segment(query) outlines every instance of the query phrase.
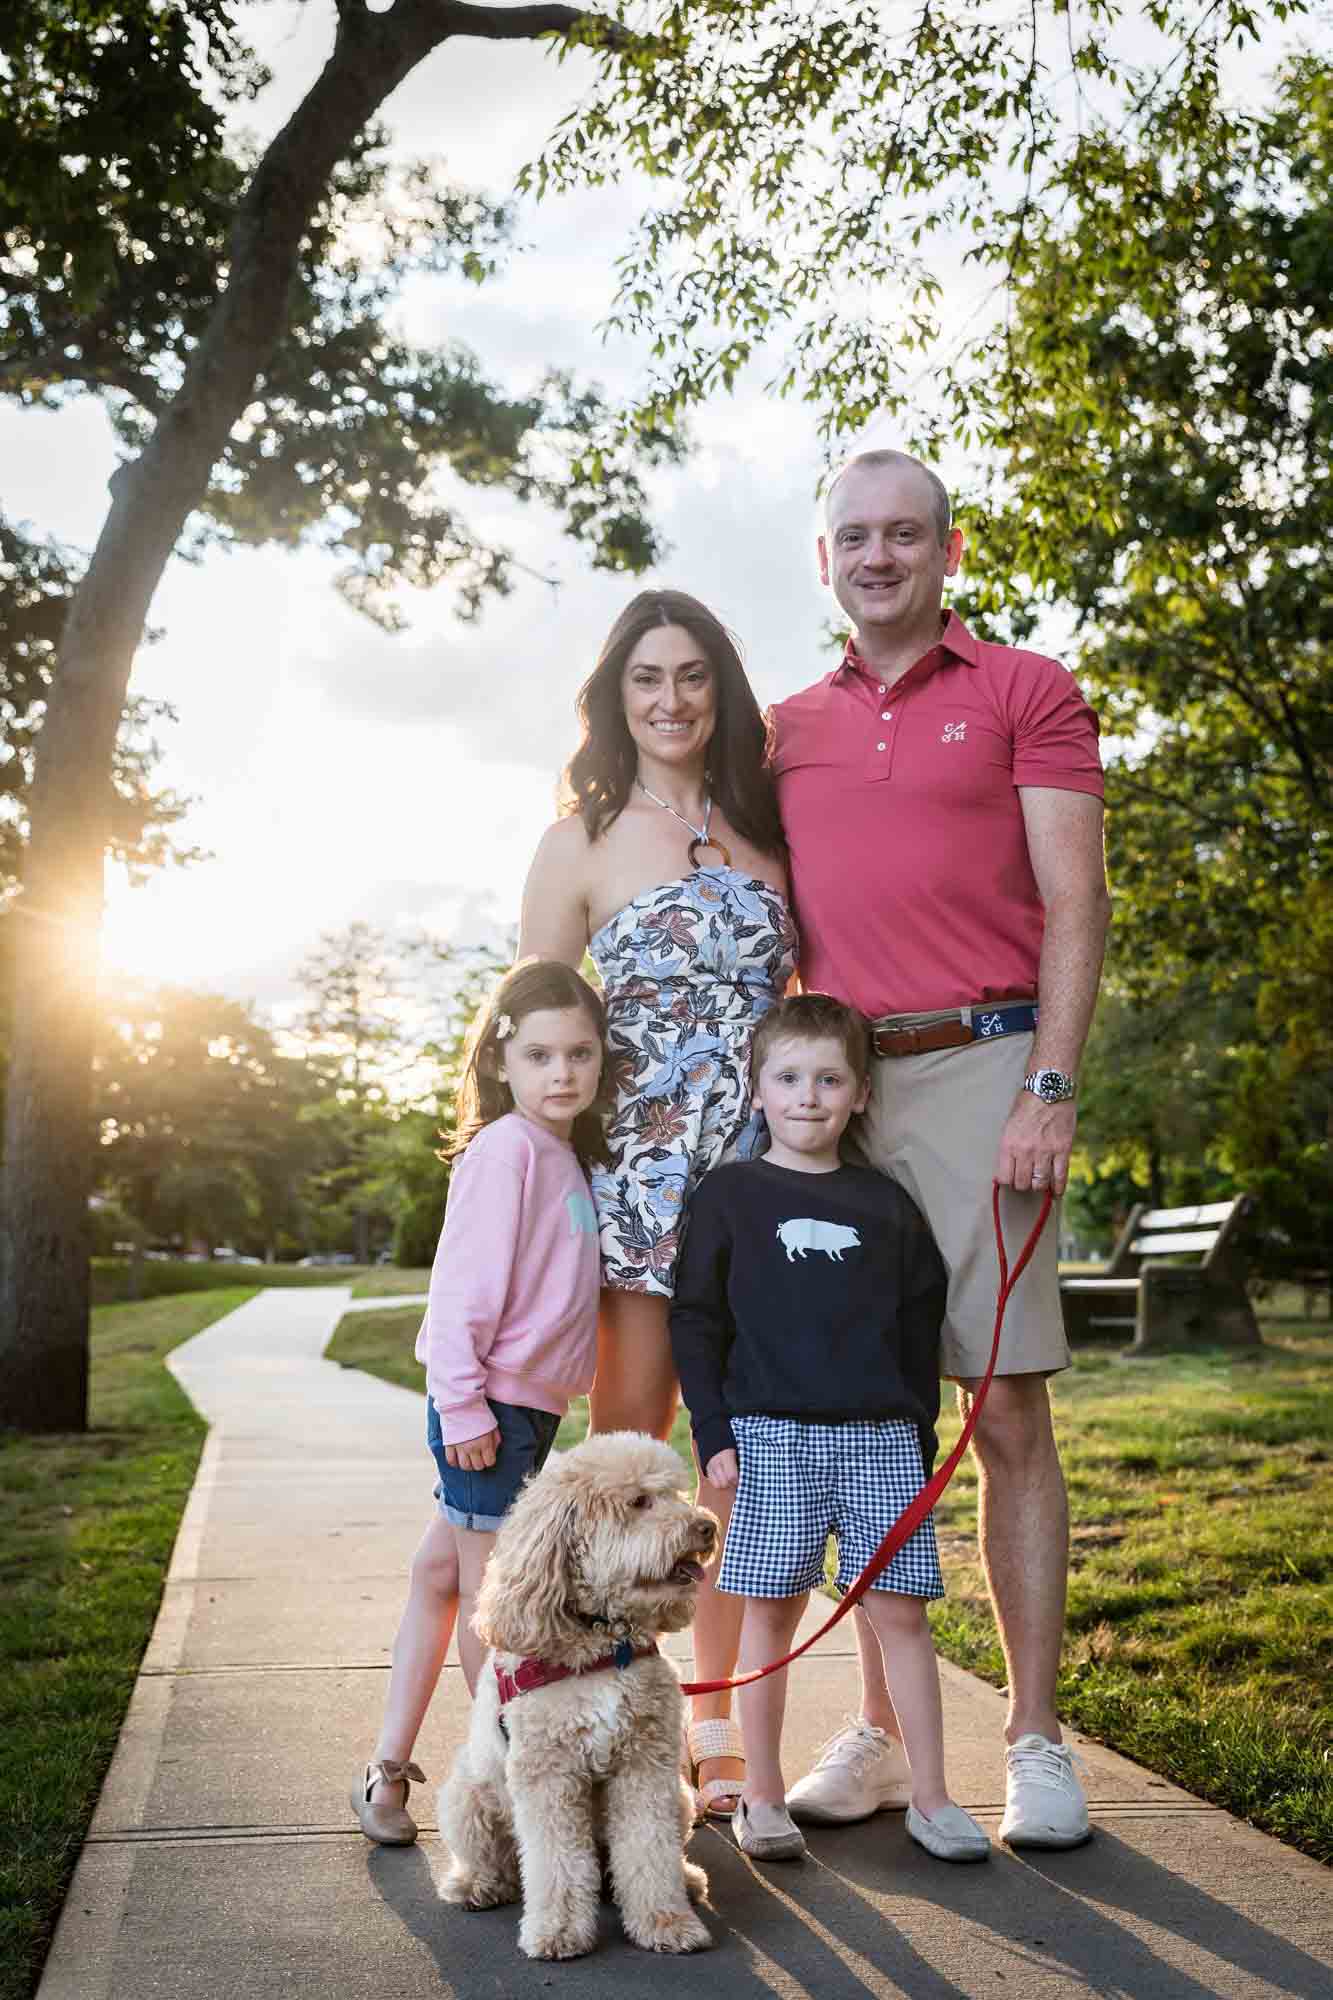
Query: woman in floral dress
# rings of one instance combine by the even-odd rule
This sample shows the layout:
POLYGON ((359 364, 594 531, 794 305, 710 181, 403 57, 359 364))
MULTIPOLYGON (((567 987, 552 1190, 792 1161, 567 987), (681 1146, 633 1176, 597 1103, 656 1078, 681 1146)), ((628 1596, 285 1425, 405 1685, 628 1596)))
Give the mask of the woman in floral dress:
MULTIPOLYGON (((594 1177, 604 1281, 592 1419, 594 1430, 636 1429, 667 1436, 678 1401, 667 1327, 685 1201, 699 1180, 743 1132, 749 1117, 748 1047, 754 1024, 783 993, 794 969, 796 941, 786 900, 785 848, 765 758, 765 726, 731 637, 707 608, 682 592, 641 592, 615 624, 578 702, 584 737, 566 772, 568 809, 541 840, 526 886, 519 949, 578 965, 590 951, 604 984, 615 1096, 609 1132, 611 1167, 594 1177)), ((727 1697, 699 1697, 690 1742, 706 1804, 724 1814, 738 1789, 739 1737, 726 1717, 727 1697)), ((731 1674, 739 1635, 733 1604, 710 1589, 701 1594, 694 1630, 698 1676, 711 1679, 731 1674)), ((726 1524, 732 1493, 701 1483, 700 1498, 726 1524)))

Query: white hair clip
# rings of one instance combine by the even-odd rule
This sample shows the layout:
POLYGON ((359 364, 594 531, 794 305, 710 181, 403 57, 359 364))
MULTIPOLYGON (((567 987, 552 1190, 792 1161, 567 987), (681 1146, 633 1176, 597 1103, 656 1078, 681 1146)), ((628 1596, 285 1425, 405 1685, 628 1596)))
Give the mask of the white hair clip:
POLYGON ((496 1039, 501 1041, 512 1035, 515 1031, 515 1025, 511 1017, 506 1013, 501 1013, 498 1018, 496 1026, 496 1039))

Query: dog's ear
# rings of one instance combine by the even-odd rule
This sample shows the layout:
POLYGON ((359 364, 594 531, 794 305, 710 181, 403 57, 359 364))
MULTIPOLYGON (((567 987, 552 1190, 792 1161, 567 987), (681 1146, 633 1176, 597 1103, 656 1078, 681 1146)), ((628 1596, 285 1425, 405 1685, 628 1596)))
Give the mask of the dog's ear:
POLYGON ((538 1479, 522 1489, 499 1531, 478 1597, 472 1626, 484 1643, 504 1652, 537 1657, 551 1655, 576 1627, 567 1610, 573 1582, 571 1571, 576 1509, 572 1496, 555 1481, 538 1479))

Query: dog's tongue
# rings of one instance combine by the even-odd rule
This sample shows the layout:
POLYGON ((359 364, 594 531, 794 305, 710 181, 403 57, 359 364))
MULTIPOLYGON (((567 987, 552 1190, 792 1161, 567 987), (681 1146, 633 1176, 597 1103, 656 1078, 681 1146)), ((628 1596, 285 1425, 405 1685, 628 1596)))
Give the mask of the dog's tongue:
POLYGON ((684 1575, 695 1581, 703 1581, 704 1571, 701 1565, 696 1561, 687 1559, 675 1565, 675 1574, 684 1575))

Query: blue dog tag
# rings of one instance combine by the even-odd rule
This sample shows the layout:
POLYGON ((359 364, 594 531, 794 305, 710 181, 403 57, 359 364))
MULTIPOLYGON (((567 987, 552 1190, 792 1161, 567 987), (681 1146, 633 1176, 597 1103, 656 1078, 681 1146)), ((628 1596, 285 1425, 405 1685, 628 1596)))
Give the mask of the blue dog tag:
POLYGON ((616 1644, 613 1650, 613 1658, 616 1668, 623 1670, 632 1663, 635 1656, 634 1648, 627 1639, 621 1639, 616 1644))

